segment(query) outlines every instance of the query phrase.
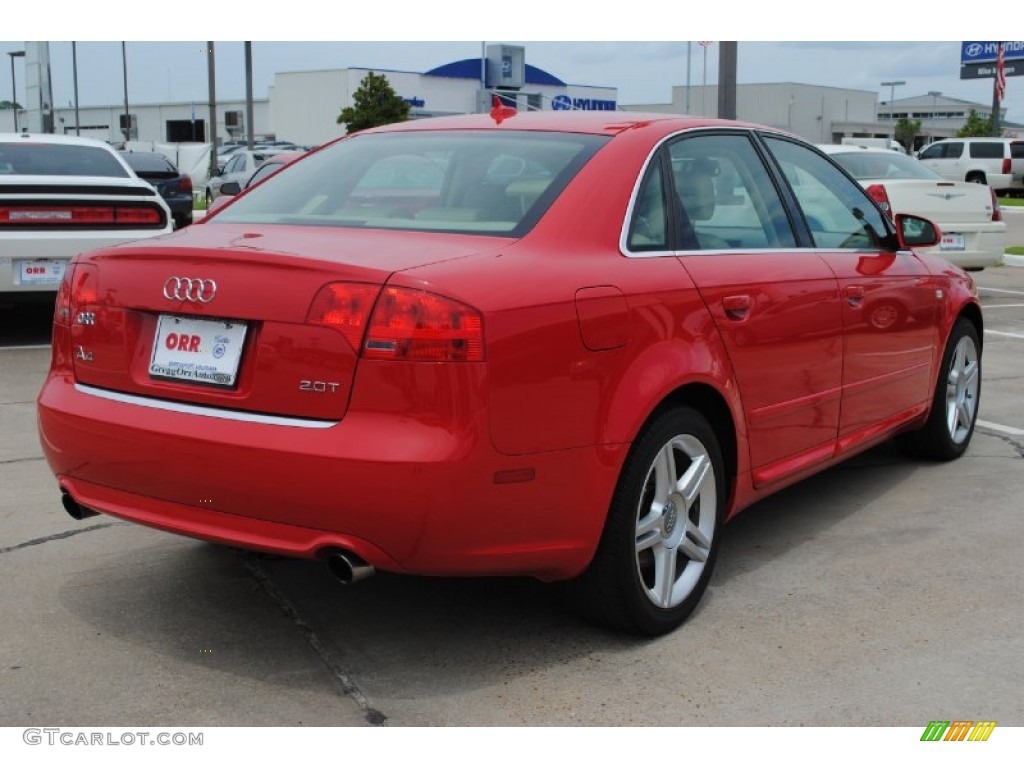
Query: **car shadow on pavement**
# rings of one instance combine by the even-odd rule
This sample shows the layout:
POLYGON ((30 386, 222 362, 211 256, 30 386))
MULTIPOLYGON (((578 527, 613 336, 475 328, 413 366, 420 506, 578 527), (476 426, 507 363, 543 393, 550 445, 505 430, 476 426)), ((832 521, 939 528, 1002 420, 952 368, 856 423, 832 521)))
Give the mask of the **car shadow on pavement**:
MULTIPOLYGON (((160 557, 143 557, 137 552, 111 555, 101 570, 78 574, 85 584, 108 578, 103 589, 81 590, 69 583, 60 593, 65 606, 103 632, 196 665, 288 686, 311 685, 305 670, 317 659, 338 674, 375 698, 417 699, 505 685, 523 685, 522 680, 568 665, 569 670, 605 660, 634 658, 650 645, 662 644, 674 653, 699 653, 708 633, 702 629, 689 632, 686 625, 673 634, 652 640, 617 634, 588 625, 567 606, 559 589, 523 578, 467 579, 422 578, 382 573, 350 587, 337 582, 322 563, 260 555, 172 537, 156 549, 160 557), (206 655, 197 652, 205 643, 216 650, 206 655)), ((870 514, 889 521, 898 515, 877 501, 917 472, 942 471, 942 467, 905 459, 888 443, 751 507, 729 524, 709 593, 689 620, 690 626, 717 615, 716 598, 728 606, 732 587, 743 588, 742 577, 790 568, 800 546, 828 535, 854 516, 870 514)))

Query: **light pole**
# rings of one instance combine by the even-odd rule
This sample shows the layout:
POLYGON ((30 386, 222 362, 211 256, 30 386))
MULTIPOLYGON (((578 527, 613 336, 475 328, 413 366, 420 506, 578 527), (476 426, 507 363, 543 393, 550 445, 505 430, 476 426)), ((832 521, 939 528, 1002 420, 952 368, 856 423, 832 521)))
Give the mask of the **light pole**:
POLYGON ((934 141, 934 136, 937 125, 937 117, 936 113, 937 105, 937 97, 941 96, 943 92, 937 91, 928 91, 928 95, 932 97, 933 109, 931 116, 931 122, 930 139, 934 141))
POLYGON ((907 83, 904 81, 887 81, 880 84, 883 87, 890 87, 890 99, 889 103, 890 109, 890 117, 893 123, 893 138, 895 138, 895 124, 896 120, 893 109, 894 93, 895 86, 901 86, 907 83))
POLYGON ((126 49, 126 43, 121 41, 123 73, 124 107, 124 129, 125 143, 127 144, 131 138, 131 122, 129 110, 128 93, 128 79, 126 49))
POLYGON ((25 50, 19 51, 11 51, 7 52, 10 57, 11 69, 12 93, 12 108, 14 116, 14 132, 19 133, 18 120, 18 113, 16 93, 16 87, 14 61, 15 58, 25 56, 25 50))

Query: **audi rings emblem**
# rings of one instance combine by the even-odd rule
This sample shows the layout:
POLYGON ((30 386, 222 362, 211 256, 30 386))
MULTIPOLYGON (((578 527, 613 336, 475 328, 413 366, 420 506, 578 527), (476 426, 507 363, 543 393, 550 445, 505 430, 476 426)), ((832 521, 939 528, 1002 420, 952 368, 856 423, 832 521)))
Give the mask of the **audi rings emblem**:
POLYGON ((189 301, 203 303, 209 303, 216 296, 217 284, 213 279, 203 279, 176 277, 170 277, 165 282, 163 288, 163 294, 168 300, 189 301))

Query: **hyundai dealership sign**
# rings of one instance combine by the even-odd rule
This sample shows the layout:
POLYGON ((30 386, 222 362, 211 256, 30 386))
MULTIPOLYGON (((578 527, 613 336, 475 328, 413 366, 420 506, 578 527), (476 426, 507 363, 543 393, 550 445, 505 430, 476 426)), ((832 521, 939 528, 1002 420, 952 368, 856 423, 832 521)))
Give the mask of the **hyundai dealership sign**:
MULTIPOLYGON (((994 77, 999 42, 989 41, 985 42, 973 41, 967 41, 961 43, 961 79, 990 78, 994 77)), ((1006 76, 1024 75, 1024 42, 1020 41, 1003 42, 1004 67, 1006 76)))

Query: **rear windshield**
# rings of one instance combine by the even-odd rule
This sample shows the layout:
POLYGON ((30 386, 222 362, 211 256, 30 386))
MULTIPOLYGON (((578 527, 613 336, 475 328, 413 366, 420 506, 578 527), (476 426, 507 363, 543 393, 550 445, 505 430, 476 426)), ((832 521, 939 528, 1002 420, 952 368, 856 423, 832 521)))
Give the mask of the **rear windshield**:
POLYGON ((215 217, 222 222, 316 225, 520 236, 531 228, 574 175, 608 138, 603 136, 525 131, 411 131, 353 136, 292 164, 215 217))
POLYGON ((1024 142, 1013 142, 1010 144, 1011 156, 1014 159, 1020 159, 1024 158, 1024 142))
POLYGON ((886 150, 875 152, 868 151, 860 152, 845 152, 832 154, 831 157, 835 160, 857 180, 912 179, 940 179, 940 176, 914 158, 894 151, 886 150))
POLYGON ((130 174, 111 151, 101 147, 24 142, 8 143, 0 142, 0 174, 19 175, 109 177, 130 178, 130 174))
POLYGON ((163 155, 151 153, 123 153, 122 156, 132 169, 138 172, 143 172, 176 173, 176 169, 163 155))

